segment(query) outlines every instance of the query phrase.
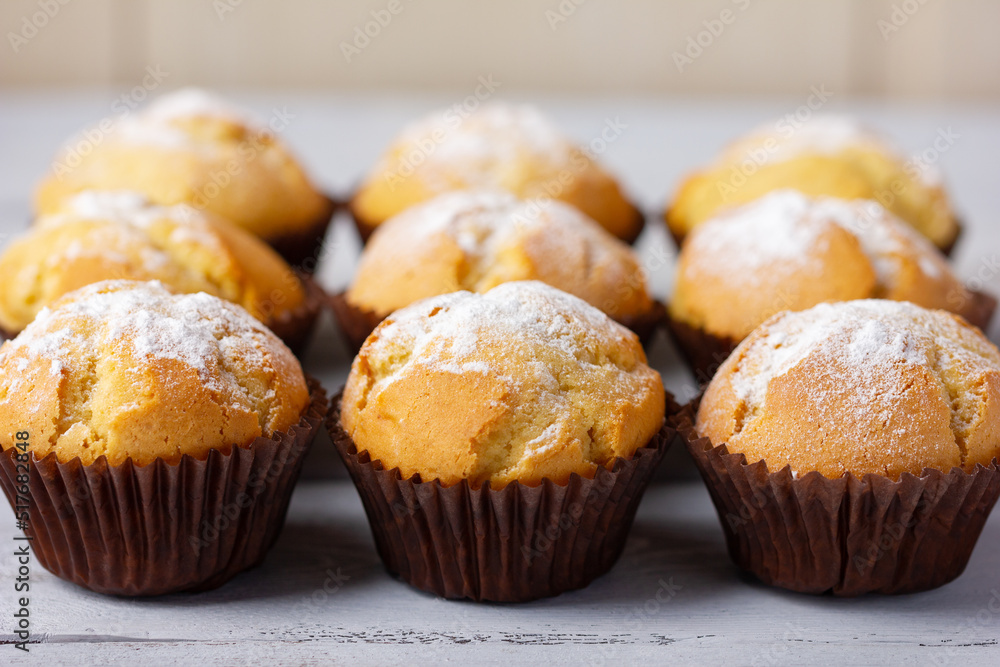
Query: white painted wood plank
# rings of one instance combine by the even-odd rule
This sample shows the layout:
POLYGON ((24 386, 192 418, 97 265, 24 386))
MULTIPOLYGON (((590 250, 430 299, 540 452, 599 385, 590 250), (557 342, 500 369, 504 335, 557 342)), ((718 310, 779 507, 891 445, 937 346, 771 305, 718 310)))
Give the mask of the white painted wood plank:
MULTIPOLYGON (((741 665, 818 659, 835 651, 853 665, 889 658, 973 662, 998 660, 1000 627, 1000 515, 991 518, 966 573, 952 584, 926 594, 846 600, 799 595, 771 589, 744 577, 730 564, 708 495, 698 482, 656 486, 645 499, 624 556, 613 571, 584 590, 524 605, 487 605, 441 600, 414 590, 386 575, 375 553, 361 505, 350 482, 303 483, 296 492, 285 532, 263 565, 215 591, 138 601, 96 595, 64 582, 34 566, 31 610, 36 632, 46 645, 33 646, 29 659, 54 664, 86 656, 130 663, 202 662, 224 664, 268 659, 283 664, 330 658, 384 662, 439 658, 496 661, 516 657, 597 664, 640 659, 713 661, 728 656, 741 665), (663 582, 679 588, 667 604, 655 601, 663 582), (338 591, 324 594, 322 587, 332 575, 343 582, 338 591)), ((10 591, 13 558, 8 552, 0 561, 0 591, 10 591)), ((0 511, 0 543, 11 544, 13 517, 7 507, 0 511)), ((0 646, 0 661, 16 657, 12 647, 0 646)))

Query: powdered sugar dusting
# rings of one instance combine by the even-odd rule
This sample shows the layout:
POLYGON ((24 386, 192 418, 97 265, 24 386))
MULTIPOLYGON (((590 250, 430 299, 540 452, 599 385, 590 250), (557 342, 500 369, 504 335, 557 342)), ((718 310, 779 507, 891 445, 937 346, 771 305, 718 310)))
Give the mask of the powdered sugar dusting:
POLYGON ((204 116, 228 119, 243 124, 250 124, 255 122, 249 112, 234 105, 217 95, 203 89, 190 87, 177 90, 159 97, 142 112, 147 120, 155 122, 164 122, 180 118, 204 116))
POLYGON ((462 372, 468 370, 497 373, 490 360, 495 351, 505 349, 514 341, 537 341, 581 363, 592 363, 591 349, 611 347, 633 337, 631 333, 582 300, 537 281, 520 281, 502 284, 483 294, 456 292, 426 299, 397 311, 387 319, 365 345, 367 354, 378 355, 382 346, 407 348, 429 368, 443 372, 462 372), (580 339, 594 342, 590 345, 580 343, 580 339))
MULTIPOLYGON (((129 227, 144 233, 157 222, 167 220, 177 226, 171 233, 170 242, 181 244, 193 243, 212 248, 218 252, 222 251, 221 244, 208 219, 201 211, 185 204, 163 206, 152 204, 145 195, 131 191, 106 191, 88 190, 75 195, 66 203, 64 211, 42 217, 35 224, 39 226, 59 225, 84 220, 106 221, 129 227)), ((164 262, 165 256, 150 257, 151 266, 164 262)))
MULTIPOLYGON (((901 366, 909 364, 928 364, 927 345, 920 346, 911 332, 926 311, 910 303, 881 300, 862 300, 832 304, 822 304, 806 311, 778 315, 760 329, 764 335, 755 335, 748 339, 734 355, 745 361, 730 377, 733 389, 746 404, 756 409, 764 405, 768 385, 809 358, 825 360, 828 367, 839 365, 857 369, 856 377, 862 381, 867 378, 883 386, 886 377, 898 374, 901 366)), ((867 396, 864 385, 858 387, 858 395, 867 396)), ((857 409, 866 409, 863 402, 857 409)))
POLYGON ((773 142, 773 149, 756 149, 755 162, 778 163, 811 154, 833 155, 852 147, 873 148, 893 154, 895 150, 876 133, 868 129, 855 118, 836 114, 818 114, 804 122, 796 124, 784 124, 780 122, 760 127, 749 133, 748 137, 734 144, 726 153, 729 159, 744 159, 750 146, 759 147, 769 140, 773 142))
POLYGON ((937 249, 927 240, 876 202, 865 200, 845 200, 829 197, 811 198, 796 190, 784 189, 774 191, 743 206, 725 211, 697 228, 689 238, 692 251, 715 260, 710 268, 737 281, 753 281, 756 272, 773 271, 797 271, 813 261, 814 251, 822 250, 821 238, 830 225, 837 225, 856 237, 875 271, 880 288, 891 289, 895 283, 901 255, 915 256, 920 270, 930 278, 954 278, 950 268, 937 249))
POLYGON ((176 122, 184 119, 202 117, 221 119, 257 130, 262 129, 262 125, 248 112, 232 105, 214 94, 196 88, 185 88, 159 97, 139 113, 125 118, 116 126, 113 135, 116 140, 136 144, 143 144, 175 149, 193 147, 199 144, 176 122))
POLYGON ((804 262, 821 235, 821 227, 802 223, 810 207, 809 199, 797 191, 783 190, 773 192, 739 208, 731 209, 708 221, 694 231, 691 242, 696 252, 707 257, 724 258, 714 264, 718 270, 741 279, 752 279, 753 272, 770 266, 777 262, 804 262))
MULTIPOLYGON (((234 305, 204 293, 181 295, 172 294, 159 282, 108 281, 91 285, 75 292, 55 308, 42 310, 36 318, 18 337, 3 347, 3 354, 18 353, 25 359, 44 359, 52 362, 53 370, 58 364, 71 365, 75 356, 74 349, 131 348, 137 359, 172 359, 196 369, 207 385, 219 382, 219 375, 213 371, 221 351, 225 351, 228 339, 274 338, 273 334, 245 311, 234 305)), ((241 353, 253 346, 240 345, 241 353)))
MULTIPOLYGON (((551 122, 534 106, 490 103, 469 114, 461 113, 452 108, 434 113, 405 128, 396 140, 395 145, 430 147, 422 150, 420 170, 429 176, 439 168, 450 171, 457 167, 461 168, 459 175, 467 187, 501 187, 505 166, 529 157, 549 163, 560 163, 569 159, 573 146, 551 122)), ((386 165, 393 171, 400 171, 400 165, 386 165)), ((411 152, 407 150, 401 159, 409 160, 411 152)))
POLYGON ((569 237, 589 239, 594 263, 600 263, 606 241, 611 241, 610 236, 597 224, 573 207, 555 200, 541 202, 521 200, 509 193, 487 189, 448 191, 426 202, 410 208, 386 222, 369 244, 370 252, 374 256, 384 252, 393 255, 409 252, 441 234, 451 237, 471 261, 489 266, 499 261, 499 254, 520 234, 543 227, 555 237, 561 233, 569 237))

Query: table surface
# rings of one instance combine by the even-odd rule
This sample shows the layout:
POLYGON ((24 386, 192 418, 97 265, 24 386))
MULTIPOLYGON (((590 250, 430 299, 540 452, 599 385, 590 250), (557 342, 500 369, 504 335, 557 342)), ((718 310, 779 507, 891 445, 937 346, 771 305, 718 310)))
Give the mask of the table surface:
MULTIPOLYGON (((768 588, 740 574, 729 562, 715 512, 684 451, 672 451, 664 464, 667 479, 651 488, 641 506, 624 555, 612 571, 582 591, 519 606, 440 601, 391 579, 380 566, 358 497, 325 437, 319 438, 307 463, 308 476, 295 490, 285 531, 263 565, 213 592, 138 600, 104 597, 63 582, 36 566, 32 570, 31 610, 35 643, 28 654, 0 645, 0 664, 243 664, 398 663, 428 659, 492 663, 539 660, 555 663, 605 664, 640 660, 748 664, 829 661, 852 665, 891 662, 998 664, 1000 657, 1000 515, 990 518, 965 574, 942 589, 916 595, 845 600, 799 595, 768 588)), ((808 92, 800 99, 582 99, 546 97, 534 100, 573 136, 587 143, 612 119, 626 128, 601 157, 648 211, 661 209, 683 173, 709 159, 728 139, 756 125, 801 109, 808 92)), ((879 104, 834 98, 823 111, 854 113, 892 135, 907 152, 921 154, 942 168, 968 228, 955 256, 958 273, 973 286, 1000 293, 1000 189, 996 184, 996 160, 1000 152, 1000 107, 879 104), (944 152, 933 149, 939 131, 956 137, 944 152)), ((402 124, 426 111, 458 102, 464 95, 380 95, 229 91, 230 97, 267 117, 277 108, 293 117, 283 134, 326 190, 345 194, 402 124)), ((122 90, 3 92, 0 103, 0 242, 23 229, 30 215, 30 191, 61 142, 74 131, 121 108, 111 106, 122 90)), ((327 315, 302 361, 332 391, 342 385, 351 360, 327 315)), ((347 220, 338 219, 332 230, 318 279, 328 290, 343 288, 355 267, 359 244, 347 220)), ((655 294, 669 294, 675 254, 661 226, 653 224, 637 244, 655 294)), ((650 351, 650 360, 679 399, 689 399, 697 389, 662 332, 650 351)), ((12 642, 15 558, 10 548, 0 555, 0 619, 0 644, 12 642)), ((0 543, 12 544, 14 518, 5 503, 0 510, 0 543)))

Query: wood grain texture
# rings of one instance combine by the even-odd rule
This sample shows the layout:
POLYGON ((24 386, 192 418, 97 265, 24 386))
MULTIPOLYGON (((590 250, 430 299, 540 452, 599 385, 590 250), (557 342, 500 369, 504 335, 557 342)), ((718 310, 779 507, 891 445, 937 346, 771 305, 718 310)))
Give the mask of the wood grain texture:
MULTIPOLYGON (((966 573, 949 586, 925 594, 848 600, 799 595, 769 588, 739 574, 729 561, 708 495, 698 482, 656 486, 645 498, 624 555, 614 569, 585 590, 523 605, 496 605, 449 602, 417 591, 387 576, 377 558, 360 502, 350 482, 303 483, 295 493, 286 529, 263 565, 215 591, 142 600, 110 598, 81 589, 34 568, 31 609, 39 641, 24 660, 9 646, 0 646, 0 660, 14 664, 77 664, 84 654, 88 661, 128 664, 229 664, 268 661, 277 664, 320 664, 329 660, 381 664, 433 659, 474 660, 492 664, 511 660, 540 659, 559 664, 610 664, 647 659, 710 662, 730 657, 736 664, 771 664, 829 659, 835 650, 851 665, 891 659, 985 664, 998 658, 1000 626, 1000 515, 990 520, 966 573)), ((11 544, 13 518, 6 506, 0 513, 0 543, 11 544)), ((11 555, 0 558, 0 590, 10 591, 11 555)), ((4 627, 0 641, 10 642, 9 627, 4 627)))

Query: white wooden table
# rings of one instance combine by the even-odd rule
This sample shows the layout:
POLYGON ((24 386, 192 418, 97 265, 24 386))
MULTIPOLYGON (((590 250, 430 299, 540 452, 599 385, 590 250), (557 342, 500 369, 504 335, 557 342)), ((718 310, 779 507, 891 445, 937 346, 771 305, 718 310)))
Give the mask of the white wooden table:
MULTIPOLYGON (((524 605, 482 605, 434 599, 388 577, 377 558, 359 499, 324 437, 311 452, 306 478, 296 490, 285 531, 263 565, 213 592, 145 600, 110 599, 65 583, 33 564, 30 608, 34 634, 28 655, 0 643, 0 664, 289 664, 446 662, 608 664, 665 661, 762 665, 811 662, 999 664, 1000 654, 1000 512, 989 521, 965 574, 947 587, 917 595, 846 600, 804 596, 768 588, 738 573, 727 559, 722 534, 708 496, 683 452, 674 451, 665 462, 665 480, 647 492, 624 556, 612 572, 582 591, 524 605)), ((606 120, 616 118, 628 127, 602 156, 650 211, 661 207, 685 170, 707 160, 726 140, 753 125, 796 110, 806 99, 798 100, 648 100, 540 99, 540 104, 582 142, 598 136, 606 120)), ((826 110, 853 111, 894 135, 909 152, 930 148, 939 129, 950 129, 960 137, 938 158, 969 226, 956 256, 960 275, 1000 294, 1000 190, 997 180, 1000 151, 1000 108, 893 106, 840 102, 835 97, 826 110)), ((348 190, 400 125, 421 112, 457 101, 467 92, 435 97, 240 93, 233 98, 267 115, 276 105, 295 115, 284 134, 324 186, 339 193, 348 190)), ((110 115, 117 90, 0 94, 0 233, 4 238, 26 225, 31 188, 63 138, 85 123, 110 115)), ((303 361, 333 391, 342 384, 350 361, 328 316, 303 361)), ((319 279, 331 290, 344 286, 352 271, 359 246, 346 220, 337 221, 319 279)), ((674 254, 661 227, 653 225, 638 243, 656 294, 669 294, 674 254)), ((691 397, 695 386, 662 334, 649 356, 679 398, 691 397)), ((11 642, 16 562, 11 548, 0 546, 0 642, 11 642)), ((14 517, 4 502, 0 508, 0 545, 13 545, 14 517)))

